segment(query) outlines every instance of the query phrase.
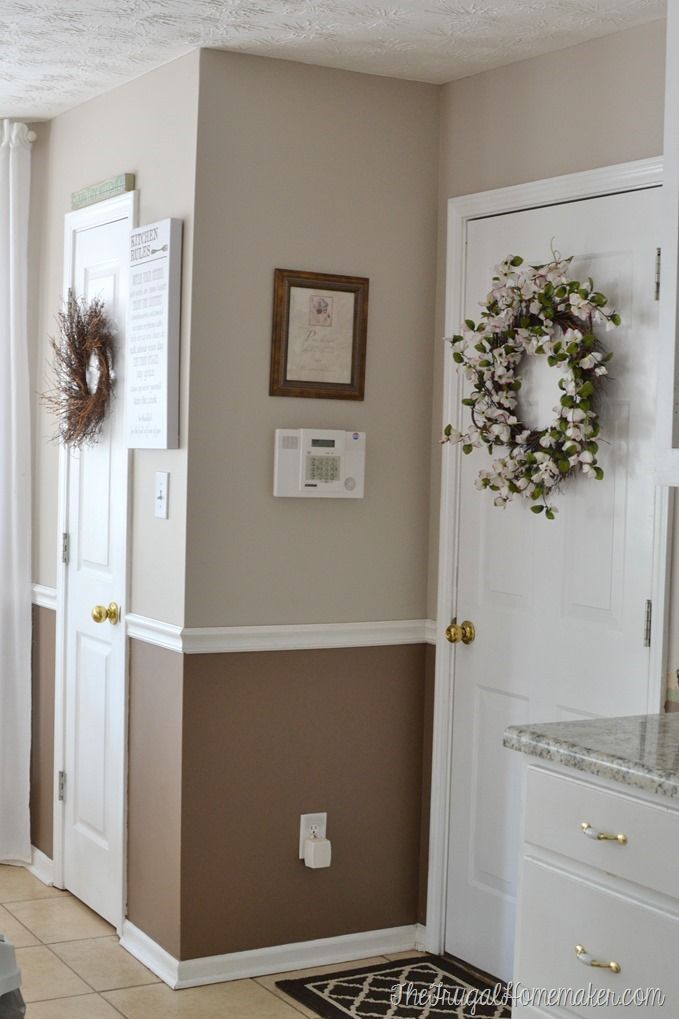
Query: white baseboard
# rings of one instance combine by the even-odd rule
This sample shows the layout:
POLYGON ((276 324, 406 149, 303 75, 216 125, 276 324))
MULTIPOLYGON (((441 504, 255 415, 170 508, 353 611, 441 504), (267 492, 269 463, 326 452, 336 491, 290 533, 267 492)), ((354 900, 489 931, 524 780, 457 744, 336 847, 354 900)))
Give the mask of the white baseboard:
POLYGON ((272 947, 184 961, 177 960, 129 921, 124 921, 121 942, 122 946, 172 988, 177 989, 329 965, 420 948, 424 941, 424 928, 419 924, 272 947))
POLYGON ((31 846, 31 863, 25 865, 26 869, 37 878, 46 885, 50 886, 54 884, 54 872, 53 861, 37 848, 31 846))

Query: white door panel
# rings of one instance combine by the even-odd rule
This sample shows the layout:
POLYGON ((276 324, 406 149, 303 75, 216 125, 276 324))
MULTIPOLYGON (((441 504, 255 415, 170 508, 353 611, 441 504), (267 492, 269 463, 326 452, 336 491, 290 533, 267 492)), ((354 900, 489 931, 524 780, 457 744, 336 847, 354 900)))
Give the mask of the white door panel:
MULTIPOLYGON (((623 318, 623 326, 600 337, 615 353, 600 406, 602 430, 599 458, 606 477, 600 482, 582 477, 568 482, 554 500, 559 512, 553 522, 532 513, 527 501, 516 498, 504 511, 494 506, 490 493, 474 489, 475 474, 490 460, 484 448, 462 458, 458 562, 458 616, 475 622, 478 636, 471 646, 458 645, 454 653, 454 707, 451 814, 445 950, 501 977, 509 979, 512 969, 515 882, 519 848, 521 757, 502 748, 502 732, 510 724, 647 711, 650 651, 644 645, 644 609, 652 589, 655 490, 654 481, 655 346, 658 304, 654 300, 655 255, 659 228, 659 188, 470 221, 467 234, 465 316, 478 321, 480 304, 490 288, 493 269, 507 254, 520 254, 531 265, 549 261, 553 247, 563 256, 574 255, 571 272, 576 279, 591 276, 623 318)), ((545 361, 526 358, 520 415, 541 428, 554 416, 559 368, 545 370, 545 361)))
MULTIPOLYGON (((70 553, 66 584, 65 635, 65 782, 63 869, 65 887, 116 926, 122 924, 124 904, 125 729, 126 721, 126 649, 124 624, 95 623, 91 615, 94 605, 116 602, 124 613, 126 596, 126 570, 128 453, 123 438, 123 402, 114 396, 109 416, 96 443, 69 454, 67 513, 70 553)), ((105 203, 94 212, 90 210, 68 216, 66 228, 71 235, 71 264, 65 268, 76 297, 102 298, 116 335, 114 366, 116 375, 115 394, 123 392, 124 327, 126 314, 130 209, 107 212, 105 203)))

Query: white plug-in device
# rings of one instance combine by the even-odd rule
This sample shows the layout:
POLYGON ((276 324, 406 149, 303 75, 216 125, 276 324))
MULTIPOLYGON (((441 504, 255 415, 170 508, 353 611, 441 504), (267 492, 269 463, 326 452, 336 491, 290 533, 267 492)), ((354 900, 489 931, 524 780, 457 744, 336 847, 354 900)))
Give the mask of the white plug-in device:
POLYGON ((304 849, 304 860, 305 866, 314 869, 328 868, 331 864, 331 842, 326 838, 311 837, 305 840, 304 849))
POLYGON ((275 436, 274 476, 274 495, 285 497, 344 498, 362 498, 364 494, 365 449, 366 433, 335 430, 311 429, 276 429, 275 436))

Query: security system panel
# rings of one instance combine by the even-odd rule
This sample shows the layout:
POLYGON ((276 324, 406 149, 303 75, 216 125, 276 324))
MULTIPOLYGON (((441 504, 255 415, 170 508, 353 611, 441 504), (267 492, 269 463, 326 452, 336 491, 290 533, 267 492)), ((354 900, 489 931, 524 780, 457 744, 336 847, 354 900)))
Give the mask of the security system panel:
POLYGON ((277 429, 275 433, 274 482, 274 495, 285 497, 339 498, 362 498, 364 494, 365 433, 334 430, 302 429, 277 429))

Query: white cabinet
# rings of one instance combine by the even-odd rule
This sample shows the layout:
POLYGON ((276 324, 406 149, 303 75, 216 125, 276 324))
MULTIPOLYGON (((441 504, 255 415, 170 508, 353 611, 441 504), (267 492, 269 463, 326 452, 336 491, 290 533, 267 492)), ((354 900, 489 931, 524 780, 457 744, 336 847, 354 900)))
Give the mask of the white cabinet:
POLYGON ((576 777, 544 765, 530 765, 527 772, 523 854, 519 895, 514 981, 519 992, 539 996, 514 1005, 515 1016, 589 1016, 607 1019, 626 1004, 623 995, 649 994, 648 1003, 635 1010, 648 1019, 679 1015, 679 805, 675 808, 670 801, 620 790, 621 786, 588 777, 576 777), (665 1003, 653 998, 655 987, 665 996, 665 1003))

